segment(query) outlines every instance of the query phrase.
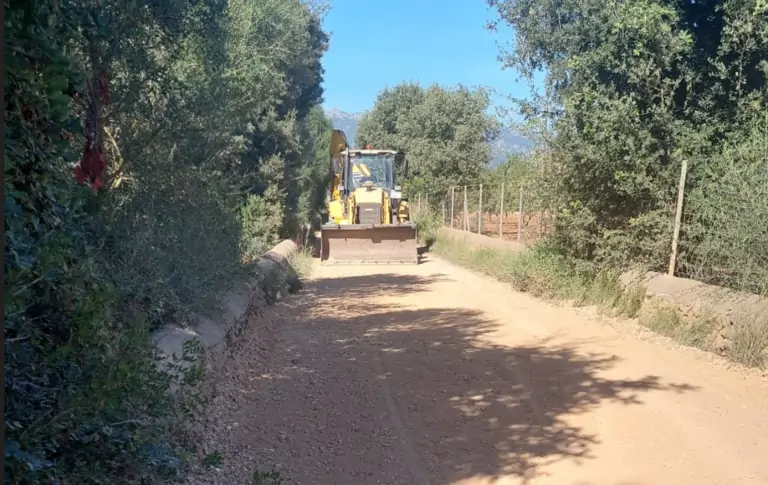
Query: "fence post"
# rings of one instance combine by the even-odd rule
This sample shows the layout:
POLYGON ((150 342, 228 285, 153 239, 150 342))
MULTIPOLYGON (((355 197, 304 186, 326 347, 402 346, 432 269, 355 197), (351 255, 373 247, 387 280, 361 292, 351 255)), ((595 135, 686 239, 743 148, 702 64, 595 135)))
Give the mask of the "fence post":
POLYGON ((428 215, 432 213, 431 212, 429 202, 429 193, 425 194, 425 203, 426 211, 428 215))
POLYGON ((477 230, 478 234, 482 234, 482 206, 483 186, 484 185, 480 184, 479 189, 479 197, 478 218, 478 228, 477 230))
POLYGON ((450 217, 451 218, 450 223, 450 227, 453 228, 454 226, 454 200, 455 202, 454 192, 455 186, 451 186, 451 192, 450 190, 451 196, 450 217))
POLYGON ((417 213, 420 213, 421 211, 421 196, 420 192, 417 196, 417 213))
POLYGON ((672 244, 672 248, 670 256, 668 273, 671 277, 675 275, 677 253, 679 237, 681 226, 682 211, 684 199, 684 193, 687 171, 687 160, 682 160, 681 172, 680 176, 674 228, 672 244))
POLYGON ((517 242, 519 243, 521 240, 522 225, 523 215, 523 185, 521 182, 520 189, 519 200, 518 223, 517 242))
POLYGON ((501 187, 500 209, 499 216, 499 238, 503 240, 503 232, 504 210, 504 183, 502 180, 501 187))
POLYGON ((443 196, 443 198, 441 206, 441 227, 445 227, 445 219, 447 211, 446 204, 446 203, 443 196))
POLYGON ((464 198, 463 217, 464 221, 463 228, 465 231, 469 231, 468 205, 467 194, 467 187, 465 184, 464 189, 464 198))

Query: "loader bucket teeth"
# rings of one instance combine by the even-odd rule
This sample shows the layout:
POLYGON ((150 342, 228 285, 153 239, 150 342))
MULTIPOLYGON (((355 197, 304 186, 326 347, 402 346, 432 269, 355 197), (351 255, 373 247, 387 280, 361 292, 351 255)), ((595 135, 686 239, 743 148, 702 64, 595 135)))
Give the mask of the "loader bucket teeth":
POLYGON ((357 264, 361 265, 376 264, 418 264, 419 260, 416 229, 415 225, 411 223, 401 224, 328 224, 321 227, 321 263, 326 264, 357 264))

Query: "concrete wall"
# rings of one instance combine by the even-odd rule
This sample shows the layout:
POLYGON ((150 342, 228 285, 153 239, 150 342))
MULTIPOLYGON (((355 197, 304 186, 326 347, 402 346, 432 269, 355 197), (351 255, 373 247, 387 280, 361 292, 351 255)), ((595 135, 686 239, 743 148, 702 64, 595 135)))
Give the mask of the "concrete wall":
POLYGON ((233 335, 238 334, 251 315, 255 305, 266 301, 269 297, 280 299, 286 283, 291 276, 290 258, 298 249, 293 241, 285 240, 261 257, 256 266, 256 271, 251 280, 240 282, 231 290, 219 296, 223 307, 223 313, 215 318, 198 316, 185 326, 167 325, 154 332, 151 336, 151 340, 168 363, 173 355, 181 357, 184 343, 197 338, 206 351, 221 346, 227 346, 233 335))

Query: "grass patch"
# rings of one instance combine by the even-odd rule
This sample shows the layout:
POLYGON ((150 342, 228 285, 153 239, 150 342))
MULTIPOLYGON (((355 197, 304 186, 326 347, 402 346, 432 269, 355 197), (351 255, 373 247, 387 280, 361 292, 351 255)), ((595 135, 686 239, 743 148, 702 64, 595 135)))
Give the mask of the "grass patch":
POLYGON ((646 298, 646 291, 645 287, 639 284, 630 284, 623 292, 619 299, 616 303, 616 307, 619 315, 625 316, 629 318, 633 318, 637 317, 646 298))
POLYGON ((289 263, 294 270, 297 276, 300 280, 304 280, 311 276, 313 264, 313 260, 312 249, 309 247, 304 247, 295 252, 289 259, 289 263))
POLYGON ((655 309, 641 316, 639 320, 642 325, 655 332, 668 337, 684 345, 709 351, 713 350, 714 334, 716 327, 715 321, 705 317, 687 317, 674 308, 663 306, 655 309))
POLYGON ((420 242, 431 248, 438 239, 438 234, 443 222, 441 216, 427 211, 417 213, 412 220, 417 226, 418 238, 420 242))
MULTIPOLYGON (((711 315, 686 316, 674 308, 667 306, 656 307, 643 312, 647 294, 643 285, 634 283, 626 287, 620 283, 618 272, 601 269, 589 263, 569 259, 546 245, 537 245, 520 252, 484 247, 475 247, 463 240, 440 235, 431 250, 451 261, 493 277, 500 281, 508 283, 515 289, 539 297, 561 300, 570 300, 576 305, 595 305, 618 316, 633 318, 639 317, 640 324, 653 331, 671 338, 681 344, 709 351, 716 351, 715 342, 718 326, 716 321, 711 315)), ((768 366, 768 320, 764 317, 736 323, 728 337, 728 344, 722 352, 729 360, 751 367, 764 368, 768 366)))
POLYGON ((735 326, 731 334, 731 345, 726 349, 726 354, 729 359, 749 367, 765 368, 768 367, 768 319, 759 317, 735 326))
POLYGON ((285 482, 281 475, 278 471, 273 471, 265 472, 261 471, 257 471, 253 473, 252 478, 251 485, 281 485, 285 482))
POLYGON ((667 336, 684 345, 707 351, 718 352, 731 361, 750 367, 765 369, 768 365, 768 319, 758 317, 747 319, 741 319, 733 324, 727 332, 722 332, 726 338, 723 345, 716 345, 718 331, 722 328, 713 316, 706 314, 687 316, 672 307, 667 306, 654 309, 641 316, 640 323, 654 332, 667 336))
POLYGON ((312 252, 310 248, 302 248, 290 256, 288 263, 288 270, 285 279, 285 288, 288 294, 293 294, 297 293, 303 289, 303 282, 311 275, 312 269, 312 252))
POLYGON ((530 293, 535 296, 563 300, 570 300, 579 305, 593 304, 607 306, 613 306, 623 298, 623 291, 616 274, 599 270, 594 266, 587 263, 571 261, 547 246, 540 245, 521 252, 514 252, 484 247, 476 248, 463 241, 448 237, 439 237, 432 250, 450 260, 508 283, 517 290, 530 293))
POLYGON ((217 452, 213 452, 206 455, 203 460, 203 465, 208 468, 218 467, 223 461, 223 458, 221 454, 217 452))

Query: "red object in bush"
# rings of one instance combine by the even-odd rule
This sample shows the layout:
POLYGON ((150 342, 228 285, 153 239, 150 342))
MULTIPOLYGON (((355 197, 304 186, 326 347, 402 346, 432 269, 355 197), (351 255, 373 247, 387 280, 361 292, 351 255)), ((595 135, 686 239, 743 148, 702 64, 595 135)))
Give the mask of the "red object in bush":
POLYGON ((100 93, 101 101, 103 105, 108 105, 110 102, 110 97, 108 85, 108 80, 105 71, 101 71, 99 78, 99 89, 100 93))
MULTIPOLYGON (((96 99, 92 98, 90 102, 90 112, 85 121, 86 140, 81 161, 74 168, 74 172, 77 183, 82 184, 89 180, 95 192, 104 187, 103 176, 106 165, 105 156, 101 140, 101 130, 100 107, 96 104, 96 99)), ((108 86, 108 80, 105 72, 101 70, 97 84, 98 94, 91 90, 91 97, 99 96, 102 105, 107 105, 110 101, 108 86)))
POLYGON ((103 173, 106 166, 103 150, 99 144, 92 148, 87 141, 86 143, 81 161, 75 166, 75 175, 77 183, 81 184, 88 180, 91 184, 95 192, 103 187, 103 173))

